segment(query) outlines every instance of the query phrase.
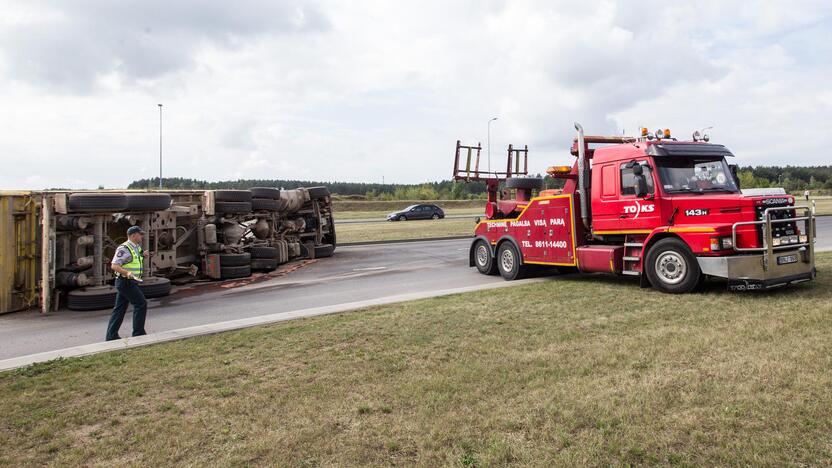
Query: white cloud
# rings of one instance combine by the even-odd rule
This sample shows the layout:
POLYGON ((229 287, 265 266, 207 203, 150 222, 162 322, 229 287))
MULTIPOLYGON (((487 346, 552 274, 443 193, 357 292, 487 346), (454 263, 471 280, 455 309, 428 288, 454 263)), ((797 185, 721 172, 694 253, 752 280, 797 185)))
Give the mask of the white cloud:
POLYGON ((662 2, 588 2, 514 1, 398 2, 138 2, 127 8, 91 0, 80 3, 30 3, 6 8, 0 17, 0 127, 0 159, 8 169, 0 175, 0 186, 120 186, 158 173, 158 102, 164 102, 165 174, 214 180, 243 177, 415 182, 449 177, 454 140, 485 143, 487 119, 499 115, 492 127, 493 161, 500 161, 508 143, 529 144, 533 170, 571 159, 567 152, 576 119, 591 133, 634 132, 639 125, 672 127, 678 135, 715 123, 713 138, 732 147, 740 163, 828 164, 818 138, 806 138, 806 130, 821 136, 830 126, 830 8, 821 2, 794 2, 751 7, 714 2, 698 3, 696 7, 662 2))

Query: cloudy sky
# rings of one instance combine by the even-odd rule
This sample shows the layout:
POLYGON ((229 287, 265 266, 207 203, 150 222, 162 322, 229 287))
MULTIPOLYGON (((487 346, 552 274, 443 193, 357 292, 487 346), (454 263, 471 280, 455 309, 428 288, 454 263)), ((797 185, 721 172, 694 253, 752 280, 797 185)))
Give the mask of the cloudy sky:
POLYGON ((158 173, 159 102, 164 104, 164 175, 216 180, 240 178, 282 178, 379 182, 417 182, 449 178, 455 141, 485 144, 488 118, 500 117, 492 126, 492 158, 496 166, 509 143, 528 144, 533 170, 572 160, 566 150, 573 135, 572 121, 582 122, 588 133, 635 133, 638 126, 669 127, 679 136, 710 125, 713 140, 730 146, 741 164, 830 164, 828 142, 832 121, 832 1, 671 2, 478 0, 442 1, 144 0, 0 1, 0 188, 117 187, 158 173))

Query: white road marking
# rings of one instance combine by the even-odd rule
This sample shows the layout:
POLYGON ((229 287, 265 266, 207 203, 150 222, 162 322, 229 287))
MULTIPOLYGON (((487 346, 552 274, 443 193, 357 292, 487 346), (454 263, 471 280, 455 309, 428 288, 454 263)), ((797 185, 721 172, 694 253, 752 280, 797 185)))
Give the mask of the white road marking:
POLYGON ((386 267, 365 267, 367 268, 362 268, 354 269, 351 271, 370 271, 383 270, 388 268, 386 267))

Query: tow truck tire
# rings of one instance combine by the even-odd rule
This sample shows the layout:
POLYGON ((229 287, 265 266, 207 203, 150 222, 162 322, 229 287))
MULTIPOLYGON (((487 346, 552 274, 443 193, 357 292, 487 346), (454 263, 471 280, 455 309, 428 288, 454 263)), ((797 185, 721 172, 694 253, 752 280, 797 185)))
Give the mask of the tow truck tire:
POLYGON ((249 253, 245 253, 235 254, 227 253, 225 254, 220 254, 220 267, 223 269, 229 267, 248 266, 251 260, 251 256, 249 253))
POLYGON ((491 253, 491 247, 483 240, 481 239, 476 241, 473 247, 473 254, 475 266, 480 273, 486 275, 494 275, 498 273, 497 265, 494 258, 491 253))
POLYGON ((252 198, 262 198, 273 199, 275 200, 280 199, 280 189, 271 187, 253 187, 248 190, 252 193, 252 198))
POLYGON ((252 211, 252 206, 251 202, 237 202, 223 201, 219 201, 215 203, 215 212, 219 214, 224 214, 247 213, 252 211))
POLYGON ((307 188, 309 195, 312 200, 324 198, 330 195, 330 192, 327 187, 323 186, 318 186, 312 187, 307 188))
POLYGON ((214 200, 217 202, 251 202, 252 196, 252 192, 248 190, 214 190, 214 200))
POLYGON ((251 266, 252 265, 248 264, 243 266, 235 266, 221 267, 220 275, 221 279, 232 279, 245 278, 251 276, 251 266))
POLYGON ((71 212, 99 212, 103 211, 114 212, 123 212, 127 207, 127 199, 124 193, 75 193, 68 196, 68 207, 71 212))
POLYGON ((685 243, 675 238, 667 238, 659 241, 651 247, 647 254, 644 266, 647 276, 652 286, 662 292, 677 294, 691 292, 700 284, 702 274, 695 257, 685 243))
POLYGON ((500 244, 495 261, 501 275, 505 280, 510 281, 523 278, 527 272, 527 268, 521 264, 521 260, 519 252, 515 246, 510 242, 507 241, 500 244))
POLYGON ((278 200, 267 198, 253 198, 251 203, 253 211, 278 211, 278 200))
POLYGON ((71 310, 80 311, 89 311, 111 309, 114 307, 117 292, 114 286, 100 286, 87 288, 76 289, 69 292, 67 298, 67 308, 71 310))
POLYGON ((126 194, 127 202, 127 210, 132 211, 162 211, 170 208, 171 202, 171 197, 169 194, 161 193, 131 193, 126 194))
POLYGON ((519 177, 517 178, 507 178, 505 183, 505 187, 511 189, 542 189, 544 184, 543 179, 538 177, 519 177))
POLYGON ((154 298, 163 297, 169 295, 171 291, 171 283, 169 279, 161 277, 150 277, 146 278, 143 278, 143 282, 137 284, 146 298, 154 298))

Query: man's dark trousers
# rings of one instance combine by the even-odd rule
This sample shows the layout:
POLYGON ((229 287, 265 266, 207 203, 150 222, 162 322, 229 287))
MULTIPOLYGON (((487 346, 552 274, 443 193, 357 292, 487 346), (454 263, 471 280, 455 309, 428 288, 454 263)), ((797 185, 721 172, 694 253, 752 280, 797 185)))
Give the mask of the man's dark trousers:
POLYGON ((115 306, 109 321, 106 338, 107 341, 114 340, 119 338, 118 332, 120 328, 129 302, 133 307, 133 336, 140 336, 146 334, 145 327, 145 322, 147 303, 145 298, 136 281, 120 277, 116 277, 115 285, 117 292, 115 306))

